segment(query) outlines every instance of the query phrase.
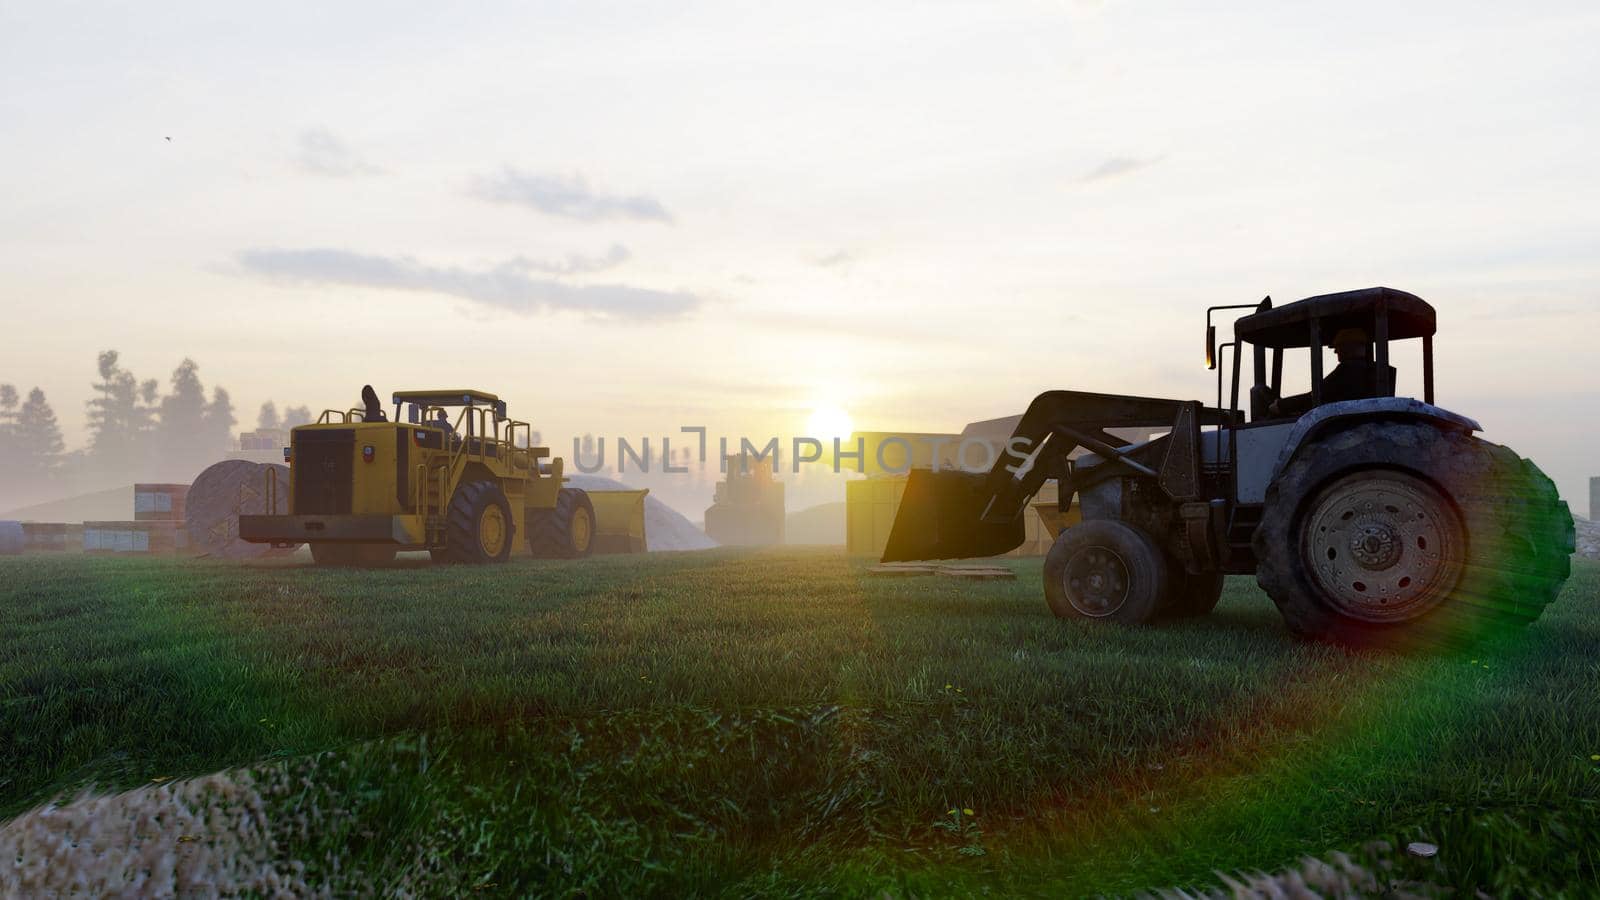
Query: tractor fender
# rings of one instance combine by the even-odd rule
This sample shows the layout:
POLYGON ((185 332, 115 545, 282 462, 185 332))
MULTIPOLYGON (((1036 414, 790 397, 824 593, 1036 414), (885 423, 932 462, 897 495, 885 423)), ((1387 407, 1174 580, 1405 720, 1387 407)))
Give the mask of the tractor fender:
POLYGON ((1271 478, 1275 480, 1303 445, 1323 434, 1373 420, 1429 422, 1453 431, 1480 432, 1481 425, 1474 420, 1434 405, 1411 398, 1383 397, 1327 403, 1315 408, 1301 417, 1291 429, 1277 455, 1271 471, 1271 478))

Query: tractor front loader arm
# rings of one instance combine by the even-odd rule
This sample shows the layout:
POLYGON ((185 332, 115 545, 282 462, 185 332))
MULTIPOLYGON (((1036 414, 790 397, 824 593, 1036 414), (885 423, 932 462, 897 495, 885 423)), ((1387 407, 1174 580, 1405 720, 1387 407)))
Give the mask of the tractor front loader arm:
POLYGON ((1152 477, 1175 497, 1197 490, 1198 438, 1165 442, 1164 447, 1135 447, 1109 433, 1109 429, 1134 428, 1167 429, 1186 435, 1202 426, 1228 422, 1230 413, 1188 401, 1071 391, 1051 391, 1038 395, 1030 404, 989 473, 912 470, 882 558, 886 561, 994 556, 1018 547, 1025 538, 1023 514, 1029 501, 1048 478, 1061 478, 1061 497, 1066 501, 1075 487, 1070 454, 1081 446, 1132 472, 1152 477))

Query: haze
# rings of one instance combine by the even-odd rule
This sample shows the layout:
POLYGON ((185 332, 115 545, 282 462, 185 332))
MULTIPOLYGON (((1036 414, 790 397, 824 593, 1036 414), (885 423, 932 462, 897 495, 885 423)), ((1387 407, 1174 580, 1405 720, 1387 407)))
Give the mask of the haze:
POLYGON ((45 389, 73 449, 80 446, 97 351, 116 348, 131 371, 164 379, 185 355, 232 394, 243 431, 262 401, 347 408, 361 389, 473 386, 500 393, 565 454, 575 434, 659 436, 693 424, 731 435, 797 434, 820 409, 845 409, 856 428, 940 431, 1018 411, 1049 387, 1206 399, 1215 389, 1201 358, 1204 307, 1386 284, 1420 294, 1440 310, 1438 399, 1541 464, 1583 514, 1586 477, 1600 473, 1596 350, 1600 343, 1600 198, 1593 166, 1600 98, 1600 13, 1590 4, 1423 3, 919 3, 385 4, 5 4, 0 7, 0 296, 7 326, 0 381, 45 389))

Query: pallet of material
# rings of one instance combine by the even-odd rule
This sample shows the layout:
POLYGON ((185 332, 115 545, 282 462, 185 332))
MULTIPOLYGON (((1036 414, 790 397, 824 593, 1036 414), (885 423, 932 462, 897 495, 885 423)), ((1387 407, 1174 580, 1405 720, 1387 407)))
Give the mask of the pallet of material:
POLYGON ((185 501, 189 488, 187 484, 147 484, 134 484, 134 519, 140 521, 173 521, 182 522, 185 517, 185 501))
POLYGON ((83 528, 83 548, 86 553, 101 554, 188 555, 189 550, 187 533, 181 521, 126 521, 122 522, 85 522, 83 528))
POLYGON ((75 523, 54 523, 22 522, 21 527, 24 537, 24 552, 76 552, 82 549, 84 525, 75 523))

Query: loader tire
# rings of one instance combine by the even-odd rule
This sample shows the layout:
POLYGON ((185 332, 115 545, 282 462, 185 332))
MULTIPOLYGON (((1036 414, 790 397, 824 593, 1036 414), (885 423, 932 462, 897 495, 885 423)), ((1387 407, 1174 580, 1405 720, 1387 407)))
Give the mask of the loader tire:
POLYGON ((310 546, 314 563, 320 566, 374 567, 388 565, 394 561, 397 551, 395 547, 378 544, 356 544, 346 543, 312 542, 310 546))
POLYGON ((596 521, 592 504, 586 492, 573 488, 563 488, 559 492, 555 506, 549 509, 528 509, 527 514, 529 552, 536 558, 576 559, 590 556, 593 550, 596 521))
POLYGON ((509 558, 515 536, 515 528, 509 501, 500 486, 492 481, 477 481, 461 485, 452 496, 447 515, 446 540, 443 556, 448 563, 482 564, 503 562, 509 558))
POLYGON ((1124 522, 1113 520, 1090 520, 1068 528, 1059 534, 1047 555, 1043 566, 1046 601, 1056 617, 1108 621, 1129 626, 1152 622, 1160 612, 1169 589, 1171 567, 1161 550, 1145 532, 1124 522))
POLYGON ((1356 645, 1444 647, 1473 643, 1510 632, 1536 619, 1556 596, 1569 573, 1575 533, 1571 515, 1548 476, 1509 449, 1461 432, 1415 422, 1372 422, 1337 432, 1301 449, 1267 490, 1262 521, 1253 539, 1259 584, 1278 606, 1290 630, 1298 635, 1356 645))
POLYGON ((1213 571, 1194 573, 1186 572, 1181 563, 1174 563, 1169 582, 1169 595, 1163 614, 1170 618, 1189 618, 1207 615, 1213 611, 1219 602, 1223 589, 1225 577, 1222 573, 1213 571))

